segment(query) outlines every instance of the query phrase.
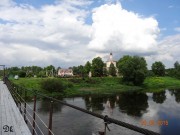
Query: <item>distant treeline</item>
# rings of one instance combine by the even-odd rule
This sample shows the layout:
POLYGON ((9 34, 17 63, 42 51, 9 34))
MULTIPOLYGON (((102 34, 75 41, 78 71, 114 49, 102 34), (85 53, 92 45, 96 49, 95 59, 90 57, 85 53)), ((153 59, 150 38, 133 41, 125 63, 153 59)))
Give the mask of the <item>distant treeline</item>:
MULTIPOLYGON (((112 63, 107 71, 106 63, 104 63, 100 57, 97 57, 92 60, 92 63, 88 61, 87 61, 85 65, 82 65, 70 67, 68 68, 73 70, 74 77, 75 76, 83 77, 87 77, 91 72, 92 77, 98 77, 113 76, 117 76, 117 75, 122 77, 124 82, 131 83, 135 85, 141 85, 146 77, 151 76, 167 76, 174 77, 180 79, 180 65, 178 61, 174 62, 174 67, 169 69, 165 69, 165 65, 160 61, 157 61, 153 63, 150 70, 147 69, 147 65, 146 61, 143 57, 126 55, 121 58, 117 61, 117 67, 112 63)), ((43 68, 38 66, 24 66, 20 68, 18 67, 11 67, 6 69, 6 74, 10 77, 15 75, 19 75, 19 77, 49 77, 53 76, 56 77, 59 69, 60 69, 60 67, 56 68, 52 65, 43 68)), ((1 77, 3 75, 3 71, 1 70, 0 69, 0 73, 1 77)))

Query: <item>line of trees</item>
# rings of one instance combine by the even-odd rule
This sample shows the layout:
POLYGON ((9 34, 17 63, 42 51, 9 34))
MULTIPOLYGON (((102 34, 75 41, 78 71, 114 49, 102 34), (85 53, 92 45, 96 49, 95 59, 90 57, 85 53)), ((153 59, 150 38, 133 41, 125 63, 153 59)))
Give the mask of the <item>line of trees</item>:
POLYGON ((152 70, 147 70, 147 66, 146 61, 143 57, 135 56, 130 56, 129 55, 122 57, 118 62, 118 67, 119 73, 123 76, 122 78, 125 83, 136 85, 140 85, 143 84, 144 80, 147 76, 167 76, 174 77, 178 79, 180 79, 180 65, 178 61, 177 60, 174 64, 174 68, 169 69, 165 69, 165 65, 160 61, 157 61, 152 64, 151 69, 152 70))
MULTIPOLYGON (((93 59, 91 64, 88 60, 84 66, 82 65, 70 67, 70 69, 72 69, 75 76, 86 77, 88 76, 91 71, 92 77, 99 77, 112 76, 116 76, 118 71, 119 76, 121 76, 124 83, 134 85, 141 85, 144 81, 147 76, 168 76, 175 77, 179 79, 180 79, 180 65, 178 61, 177 60, 174 64, 174 68, 166 69, 165 70, 165 66, 161 61, 157 61, 153 63, 150 70, 147 69, 147 65, 146 61, 143 57, 137 56, 132 56, 126 55, 119 59, 117 63, 117 67, 115 67, 113 63, 111 63, 109 68, 108 71, 106 67, 106 63, 104 63, 100 57, 97 57, 93 59)), ((19 68, 17 67, 12 67, 7 69, 6 72, 9 75, 19 75, 19 77, 32 77, 36 76, 39 77, 43 77, 56 76, 58 71, 60 67, 56 69, 53 65, 49 65, 49 66, 42 68, 43 67, 33 66, 28 66, 19 68)), ((3 72, 2 69, 0 73, 3 72)))
POLYGON ((103 62, 102 58, 98 57, 97 57, 93 59, 91 64, 88 60, 84 66, 82 65, 75 67, 77 66, 72 67, 74 75, 80 76, 83 77, 89 76, 88 75, 90 71, 92 73, 92 77, 101 77, 111 75, 111 76, 115 76, 117 75, 117 71, 116 68, 112 62, 109 68, 109 70, 107 70, 106 65, 107 64, 103 62))
POLYGON ((33 76, 41 77, 45 77, 56 76, 57 72, 57 70, 61 67, 59 67, 56 69, 53 65, 49 65, 49 66, 43 68, 38 66, 22 66, 21 68, 17 67, 11 67, 6 69, 6 74, 10 77, 12 76, 13 78, 16 74, 17 75, 20 77, 35 77, 33 76))

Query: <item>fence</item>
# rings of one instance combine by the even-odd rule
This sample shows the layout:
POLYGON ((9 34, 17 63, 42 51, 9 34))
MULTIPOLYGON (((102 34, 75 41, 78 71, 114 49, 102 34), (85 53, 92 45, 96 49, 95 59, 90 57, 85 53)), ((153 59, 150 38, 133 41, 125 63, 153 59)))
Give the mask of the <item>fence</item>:
POLYGON ((48 135, 54 135, 54 133, 52 131, 52 124, 53 106, 53 102, 57 102, 75 109, 85 113, 89 114, 93 116, 104 120, 105 125, 105 129, 103 133, 105 135, 106 133, 106 129, 108 129, 108 124, 113 123, 115 124, 129 129, 146 135, 159 135, 159 133, 154 132, 147 129, 141 128, 134 125, 129 124, 115 119, 111 118, 106 115, 105 116, 100 114, 95 113, 84 109, 67 103, 57 99, 38 93, 37 91, 31 90, 26 89, 17 85, 16 85, 8 80, 8 78, 4 78, 4 81, 11 93, 14 99, 16 104, 24 118, 25 122, 30 125, 30 126, 32 130, 32 135, 36 135, 35 134, 39 135, 39 133, 43 135, 47 134, 48 132, 48 135), (36 110, 36 106, 37 96, 43 98, 49 99, 50 100, 49 113, 49 120, 48 125, 43 121, 37 113, 36 110), (27 102, 27 92, 29 92, 33 93, 33 103, 34 101, 33 109, 27 102), (42 128, 42 126, 44 127, 48 130, 47 131, 45 134, 42 130, 42 129, 38 123, 37 125, 37 118, 40 122, 42 128), (29 109, 31 110, 33 114, 30 113, 29 109), (30 119, 31 117, 31 121, 30 119))

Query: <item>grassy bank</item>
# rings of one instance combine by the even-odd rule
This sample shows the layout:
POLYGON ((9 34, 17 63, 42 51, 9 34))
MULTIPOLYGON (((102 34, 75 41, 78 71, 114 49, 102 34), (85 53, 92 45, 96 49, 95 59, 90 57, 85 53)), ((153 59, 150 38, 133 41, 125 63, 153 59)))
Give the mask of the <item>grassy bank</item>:
POLYGON ((143 87, 144 91, 150 92, 154 92, 161 91, 165 89, 180 89, 180 80, 176 79, 177 78, 167 77, 150 77, 145 79, 143 87))
MULTIPOLYGON (((102 94, 100 95, 107 94, 114 94, 122 92, 131 91, 138 91, 151 92, 155 92, 160 91, 166 89, 176 89, 180 88, 180 80, 174 79, 176 78, 166 77, 152 77, 146 78, 145 82, 144 82, 143 86, 140 87, 136 86, 131 86, 125 85, 121 82, 121 78, 118 78, 107 77, 103 78, 90 78, 92 79, 85 78, 87 79, 69 78, 65 79, 61 78, 56 78, 60 80, 67 86, 63 94, 65 97, 78 96, 86 95, 91 94, 102 94)), ((18 80, 11 80, 15 83, 24 87, 31 89, 35 89, 42 93, 51 94, 43 90, 40 85, 41 83, 44 79, 40 78, 21 78, 18 80)), ((58 93, 53 93, 50 95, 58 95, 58 93)))

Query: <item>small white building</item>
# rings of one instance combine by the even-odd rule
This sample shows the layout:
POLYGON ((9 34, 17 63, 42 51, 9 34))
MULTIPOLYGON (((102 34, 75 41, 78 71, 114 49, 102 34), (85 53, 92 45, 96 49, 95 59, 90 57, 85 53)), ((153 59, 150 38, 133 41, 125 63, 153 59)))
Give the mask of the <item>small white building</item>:
POLYGON ((58 72, 58 76, 63 77, 69 77, 73 76, 73 70, 71 69, 59 69, 58 72))
POLYGON ((18 74, 17 76, 16 74, 14 77, 15 80, 18 80, 19 78, 18 74))

